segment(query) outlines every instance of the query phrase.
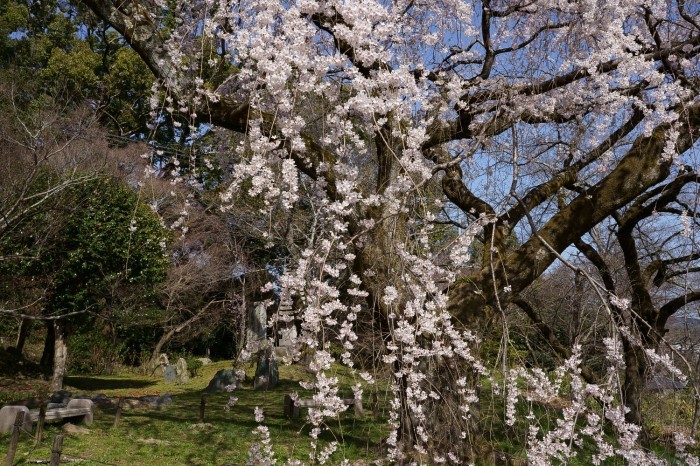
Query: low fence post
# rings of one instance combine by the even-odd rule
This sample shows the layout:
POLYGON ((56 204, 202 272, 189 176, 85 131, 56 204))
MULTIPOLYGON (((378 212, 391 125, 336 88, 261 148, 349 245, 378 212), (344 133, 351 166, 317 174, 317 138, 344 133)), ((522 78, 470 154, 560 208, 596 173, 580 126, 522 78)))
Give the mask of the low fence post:
POLYGON ((42 440, 44 426, 46 414, 47 407, 47 403, 42 403, 40 409, 37 427, 37 430, 35 438, 35 446, 37 446, 42 440))
POLYGON ((22 411, 17 412, 13 428, 8 451, 5 463, 6 466, 11 466, 13 465, 20 433, 24 422, 25 413, 22 411))
POLYGON ((51 456, 50 466, 60 466, 60 460, 62 449, 63 435, 58 434, 54 439, 51 456))
POLYGON ((124 399, 123 397, 119 397, 119 401, 118 402, 114 421, 113 426, 113 428, 117 428, 119 424, 123 405, 124 399))
POLYGON ((205 413, 205 409, 206 401, 205 396, 203 393, 201 396, 200 402, 199 417, 199 421, 200 423, 204 423, 205 413))

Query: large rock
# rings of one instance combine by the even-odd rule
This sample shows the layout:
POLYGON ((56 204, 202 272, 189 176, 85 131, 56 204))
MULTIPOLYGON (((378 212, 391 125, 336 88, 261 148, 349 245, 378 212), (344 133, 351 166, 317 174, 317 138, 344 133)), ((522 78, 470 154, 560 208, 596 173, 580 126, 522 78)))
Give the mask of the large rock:
POLYGON ((177 381, 177 377, 176 366, 173 365, 169 365, 165 367, 164 372, 164 381, 168 383, 173 383, 177 381))
POLYGON ((62 404, 65 406, 72 397, 72 393, 68 391, 64 390, 60 390, 53 393, 50 397, 49 403, 62 404))
POLYGON ((17 413, 21 411, 24 412, 24 419, 22 428, 30 433, 32 429, 32 423, 29 409, 25 406, 5 406, 0 409, 0 433, 7 433, 12 432, 17 413))
POLYGON ((167 354, 161 353, 157 359, 152 364, 154 365, 153 370, 153 374, 160 376, 160 375, 164 375, 166 369, 170 364, 167 354))
POLYGON ((246 332, 246 350, 250 353, 256 352, 265 341, 267 337, 267 307, 265 302, 256 302, 249 305, 246 332))
POLYGON ((181 384, 185 384, 189 382, 189 373, 187 363, 184 358, 179 358, 176 364, 177 383, 181 384))
POLYGON ((206 357, 202 357, 204 358, 197 358, 202 364, 202 366, 206 366, 207 365, 212 364, 212 360, 206 357))
POLYGON ((242 381, 237 374, 235 370, 231 369, 222 369, 217 372, 208 385, 206 392, 225 392, 230 391, 226 387, 238 388, 242 381))

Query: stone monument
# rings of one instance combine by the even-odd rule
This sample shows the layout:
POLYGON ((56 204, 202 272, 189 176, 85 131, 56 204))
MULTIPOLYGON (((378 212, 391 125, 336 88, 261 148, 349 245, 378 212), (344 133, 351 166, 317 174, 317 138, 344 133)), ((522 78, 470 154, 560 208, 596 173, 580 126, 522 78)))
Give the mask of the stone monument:
POLYGON ((246 348, 249 353, 255 353, 259 350, 261 345, 267 339, 267 307, 265 302, 254 302, 248 309, 248 316, 246 330, 246 348))
POLYGON ((184 384, 189 382, 189 373, 186 360, 183 358, 179 358, 176 364, 177 383, 184 384))

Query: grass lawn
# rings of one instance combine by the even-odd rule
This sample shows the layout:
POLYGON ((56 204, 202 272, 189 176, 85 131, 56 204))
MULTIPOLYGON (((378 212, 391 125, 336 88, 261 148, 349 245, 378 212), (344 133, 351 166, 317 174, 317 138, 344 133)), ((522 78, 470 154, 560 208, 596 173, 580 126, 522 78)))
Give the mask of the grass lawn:
MULTIPOLYGON (((272 391, 256 391, 247 386, 229 394, 206 394, 205 424, 199 424, 199 410, 201 395, 208 382, 217 370, 231 367, 231 362, 220 362, 200 368, 200 375, 184 385, 166 384, 159 378, 128 374, 116 376, 82 376, 66 377, 66 388, 76 394, 103 393, 108 396, 135 396, 172 393, 174 403, 162 408, 123 410, 118 429, 113 428, 115 409, 102 410, 96 407, 94 423, 90 434, 64 436, 63 458, 85 458, 73 464, 155 465, 245 465, 249 448, 256 439, 252 432, 257 425, 253 412, 256 406, 263 408, 276 457, 281 460, 296 458, 306 463, 309 459, 309 426, 305 424, 305 411, 300 419, 290 420, 283 417, 283 399, 285 394, 295 391, 301 392, 298 381, 310 377, 296 366, 280 366, 280 384, 272 391), (222 408, 230 395, 238 397, 238 403, 227 412, 222 408)), ((382 456, 380 442, 386 435, 383 419, 376 419, 368 409, 363 417, 356 418, 352 409, 334 421, 332 428, 340 447, 331 459, 330 464, 338 464, 344 457, 363 465, 382 456)), ((32 460, 48 460, 54 436, 60 432, 61 424, 48 424, 41 444, 35 447, 29 435, 23 433, 14 464, 29 464, 32 460)), ((10 435, 0 434, 0 458, 4 459, 10 435)), ((327 432, 321 436, 323 445, 334 438, 327 432)))

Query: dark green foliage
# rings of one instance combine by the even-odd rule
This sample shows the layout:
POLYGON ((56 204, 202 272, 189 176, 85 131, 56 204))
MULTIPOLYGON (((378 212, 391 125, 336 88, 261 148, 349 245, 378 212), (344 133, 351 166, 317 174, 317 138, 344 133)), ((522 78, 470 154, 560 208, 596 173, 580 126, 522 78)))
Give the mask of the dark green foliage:
POLYGON ((99 110, 101 122, 112 132, 120 136, 144 138, 149 132, 147 127, 150 109, 148 101, 154 79, 151 73, 131 48, 103 22, 96 19, 92 13, 80 6, 61 1, 0 0, 0 69, 9 75, 2 78, 19 85, 18 103, 25 111, 47 102, 68 108, 90 101, 93 107, 99 110))
POLYGON ((114 297, 114 286, 134 284, 155 284, 164 278, 168 260, 164 253, 167 237, 157 218, 148 207, 139 201, 131 189, 108 178, 99 178, 93 182, 73 189, 70 196, 81 206, 68 221, 61 238, 48 259, 56 265, 61 265, 57 268, 53 284, 54 294, 50 304, 54 311, 83 309, 114 297))
MULTIPOLYGON (((42 281, 48 288, 45 310, 52 314, 104 306, 120 300, 119 288, 125 286, 139 286, 146 287, 156 284, 164 278, 169 262, 164 250, 168 237, 157 216, 137 196, 133 189, 107 177, 99 176, 91 181, 70 187, 54 202, 51 209, 40 211, 28 217, 0 242, 0 254, 10 257, 21 256, 19 260, 3 261, 0 265, 0 273, 18 279, 23 276, 33 286, 42 281)), ((41 186, 47 177, 41 177, 38 182, 41 186)), ((6 288, 5 293, 14 292, 6 288)))
MULTIPOLYGON (((47 208, 27 216, 10 232, 0 239, 0 256, 14 258, 0 262, 0 298, 10 300, 33 296, 41 297, 37 305, 44 315, 54 315, 86 310, 90 312, 70 319, 70 343, 72 351, 69 363, 71 370, 82 372, 111 372, 124 357, 122 346, 134 343, 126 337, 134 325, 155 321, 160 314, 155 305, 156 287, 165 277, 170 261, 166 252, 167 232, 149 206, 142 202, 132 188, 112 178, 96 174, 92 180, 71 186, 58 195, 47 208)), ((40 190, 51 184, 53 175, 48 173, 38 178, 32 190, 40 190)))
POLYGON ((202 361, 193 357, 188 357, 186 360, 187 364, 187 368, 191 377, 196 377, 198 374, 199 369, 203 366, 203 365, 202 361))
POLYGON ((113 340, 105 337, 103 333, 97 330, 99 322, 91 322, 93 329, 87 328, 88 325, 81 326, 81 331, 73 333, 70 337, 69 342, 70 351, 68 361, 68 369, 70 373, 91 374, 112 374, 118 366, 120 362, 120 354, 121 344, 115 344, 113 340))

